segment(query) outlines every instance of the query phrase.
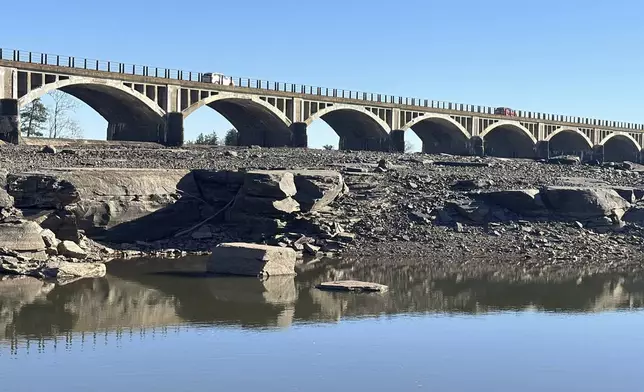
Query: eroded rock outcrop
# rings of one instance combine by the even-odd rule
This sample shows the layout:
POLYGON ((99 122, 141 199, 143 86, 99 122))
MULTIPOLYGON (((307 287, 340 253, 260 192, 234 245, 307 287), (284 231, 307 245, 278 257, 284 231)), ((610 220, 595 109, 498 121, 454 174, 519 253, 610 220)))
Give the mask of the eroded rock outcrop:
POLYGON ((276 246, 242 243, 226 243, 217 245, 213 250, 207 265, 208 271, 212 273, 249 276, 257 276, 294 275, 295 271, 296 253, 293 249, 276 246))

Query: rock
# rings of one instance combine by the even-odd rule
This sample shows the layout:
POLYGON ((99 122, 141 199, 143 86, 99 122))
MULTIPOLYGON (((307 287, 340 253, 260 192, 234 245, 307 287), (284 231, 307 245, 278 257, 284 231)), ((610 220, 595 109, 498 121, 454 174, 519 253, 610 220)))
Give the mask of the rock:
POLYGON ((463 226, 460 222, 456 222, 454 226, 454 231, 460 233, 462 233, 464 230, 463 226))
POLYGON ((301 170, 299 171, 293 171, 296 193, 294 198, 300 205, 302 212, 317 211, 325 207, 335 200, 344 191, 345 185, 342 175, 338 172, 334 171, 318 170, 301 170))
POLYGON ((469 179, 467 180, 460 180, 454 183, 453 188, 457 190, 470 190, 486 188, 492 186, 493 182, 491 180, 477 179, 469 179))
POLYGON ((378 164, 378 168, 386 170, 389 169, 390 165, 388 161, 385 159, 383 158, 379 160, 378 164))
POLYGON ((222 243, 214 248, 207 264, 208 271, 212 273, 251 276, 295 275, 296 252, 293 249, 274 246, 244 243, 222 243))
POLYGON ((339 291, 362 292, 384 292, 388 290, 388 286, 376 283, 359 281, 351 280, 344 280, 342 281, 337 281, 320 283, 315 287, 321 290, 339 291))
POLYGON ((56 236, 51 230, 47 229, 41 231, 41 236, 47 248, 55 248, 57 249, 60 242, 56 237, 56 236))
POLYGON ((224 152, 224 156, 231 157, 238 157, 238 153, 234 151, 228 150, 224 152))
POLYGON ((547 160, 547 163, 554 164, 572 165, 576 165, 581 164, 581 160, 578 156, 570 155, 561 155, 563 156, 558 156, 552 157, 547 160))
POLYGON ((191 234, 191 238, 198 240, 209 239, 213 237, 211 229, 209 226, 201 226, 191 234))
POLYGON ((340 232, 336 234, 335 237, 338 241, 349 243, 354 241, 356 237, 356 235, 352 233, 344 232, 340 232))
POLYGON ((636 223, 641 225, 644 224, 644 206, 634 206, 628 209, 621 219, 625 222, 632 223, 636 223))
POLYGON ((193 196, 199 194, 193 177, 188 170, 144 169, 110 169, 77 168, 73 169, 47 169, 37 172, 20 173, 8 176, 8 191, 14 197, 16 206, 22 208, 58 210, 43 222, 43 227, 52 230, 59 239, 76 240, 75 230, 84 230, 87 235, 115 242, 126 240, 154 240, 174 234, 180 228, 196 223, 200 218, 199 209, 192 206, 204 203, 193 196), (183 196, 178 203, 179 195, 183 196))
POLYGON ((628 202, 632 204, 644 198, 644 190, 639 188, 629 187, 624 186, 622 187, 612 187, 613 191, 614 190, 628 202))
POLYGON ((314 245, 310 243, 304 243, 304 245, 303 246, 305 251, 311 255, 315 255, 320 251, 320 247, 314 245))
POLYGON ((431 219, 429 215, 416 211, 411 211, 413 212, 409 212, 408 216, 411 221, 419 223, 426 224, 431 222, 431 219))
POLYGON ((517 214, 529 216, 542 215, 547 213, 546 208, 541 199, 539 190, 533 189, 519 189, 517 190, 506 190, 487 192, 477 193, 470 195, 473 197, 488 204, 493 204, 504 208, 517 214))
POLYGON ((58 253, 64 256, 79 259, 83 259, 87 257, 87 253, 75 243, 71 241, 61 241, 58 246, 58 253))
POLYGON ((56 148, 54 146, 50 145, 45 145, 41 150, 42 153, 51 154, 56 154, 57 152, 56 148))
POLYGON ((39 275, 44 278, 54 278, 62 280, 73 278, 98 278, 106 276, 106 266, 102 263, 74 263, 63 261, 49 261, 39 270, 39 275))
POLYGON ((603 188, 591 188, 569 187, 550 186, 542 189, 540 193, 544 202, 550 210, 561 216, 577 220, 593 219, 601 217, 614 215, 620 218, 631 205, 614 190, 603 188))
POLYGON ((242 188, 242 192, 246 195, 268 198, 281 199, 288 198, 294 196, 297 192, 293 172, 278 170, 280 171, 251 171, 247 172, 244 178, 244 182, 242 188))
POLYGON ((460 215, 469 220, 478 223, 484 222, 487 218, 490 211, 489 206, 479 202, 473 202, 460 203, 456 202, 448 202, 447 205, 455 209, 460 215))
POLYGON ((46 246, 41 235, 42 229, 37 223, 23 220, 17 220, 16 222, 6 223, 0 223, 0 248, 6 248, 20 252, 41 252, 45 250, 46 246))
POLYGON ((193 177, 202 199, 211 204, 226 204, 235 197, 244 183, 245 177, 245 172, 226 170, 211 170, 197 169, 192 172, 193 177))
POLYGON ((14 200, 12 196, 10 196, 4 188, 0 188, 0 209, 7 209, 13 207, 14 203, 14 200))
POLYGON ((436 161, 432 163, 437 166, 459 167, 489 167, 490 165, 489 163, 481 162, 471 162, 449 161, 436 161))
POLYGON ((235 200, 234 211, 252 215, 261 215, 265 216, 278 217, 300 211, 299 203, 295 199, 288 197, 282 200, 278 200, 262 197, 254 197, 241 194, 235 200))
POLYGON ((97 278, 105 276, 106 272, 106 266, 102 263, 73 263, 62 261, 54 260, 47 262, 42 262, 31 260, 21 260, 15 257, 4 256, 0 256, 0 271, 13 274, 24 275, 48 279, 59 279, 63 280, 73 278, 97 278))

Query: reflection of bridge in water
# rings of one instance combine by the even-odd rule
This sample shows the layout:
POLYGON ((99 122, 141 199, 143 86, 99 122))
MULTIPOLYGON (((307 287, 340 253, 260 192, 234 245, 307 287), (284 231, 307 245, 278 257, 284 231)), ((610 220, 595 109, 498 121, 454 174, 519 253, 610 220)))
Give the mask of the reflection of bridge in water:
MULTIPOLYGON (((163 338, 197 326, 218 326, 248 329, 265 329, 286 328, 295 323, 322 323, 335 322, 343 318, 378 317, 383 315, 444 313, 483 314, 494 311, 525 311, 594 312, 617 309, 634 309, 644 307, 644 277, 608 275, 562 278, 533 277, 466 272, 439 272, 423 266, 390 268, 350 264, 324 263, 302 270, 297 277, 270 278, 265 281, 249 278, 218 278, 181 274, 157 274, 192 262, 173 263, 174 268, 165 262, 155 261, 153 270, 132 274, 130 262, 110 265, 110 275, 102 279, 77 281, 68 285, 56 287, 31 278, 0 279, 0 340, 13 354, 63 348, 67 350, 79 345, 94 349, 102 345, 121 345, 137 339, 163 338), (364 295, 324 292, 315 289, 314 285, 322 280, 352 278, 381 282, 390 285, 391 291, 383 295, 364 295)), ((203 261, 197 261, 191 264, 198 267, 203 261)))

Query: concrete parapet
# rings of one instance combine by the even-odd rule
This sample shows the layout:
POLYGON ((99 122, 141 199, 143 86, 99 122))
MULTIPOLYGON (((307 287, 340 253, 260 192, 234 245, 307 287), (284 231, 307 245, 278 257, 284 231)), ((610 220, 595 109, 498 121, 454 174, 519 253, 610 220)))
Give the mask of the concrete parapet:
POLYGON ((8 143, 19 144, 20 142, 19 111, 18 108, 18 100, 14 99, 0 99, 0 140, 8 143))

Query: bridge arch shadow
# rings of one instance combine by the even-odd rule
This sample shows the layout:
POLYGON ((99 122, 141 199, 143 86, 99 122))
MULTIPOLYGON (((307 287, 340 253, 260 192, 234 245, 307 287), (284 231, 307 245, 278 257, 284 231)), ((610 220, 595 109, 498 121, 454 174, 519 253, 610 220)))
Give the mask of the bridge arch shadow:
POLYGON ((589 137, 577 128, 559 128, 550 134, 545 140, 549 142, 549 146, 550 154, 555 155, 575 155, 583 157, 586 154, 590 154, 592 151, 593 144, 589 137))
POLYGON ((339 137, 339 150, 387 150, 388 148, 390 127, 386 122, 367 109, 351 105, 338 104, 334 104, 316 112, 310 116, 304 121, 307 125, 311 125, 316 119, 321 119, 325 122, 336 132, 339 137))
POLYGON ((133 89, 126 86, 121 82, 105 80, 97 81, 91 78, 81 77, 69 77, 71 78, 48 83, 29 92, 18 100, 19 107, 23 107, 36 99, 56 90, 69 94, 90 107, 108 122, 107 140, 122 140, 162 142, 165 136, 164 110, 154 101, 133 89))
POLYGON ((508 158, 535 158, 535 148, 537 141, 530 131, 519 123, 514 121, 500 121, 486 128, 480 135, 484 142, 484 146, 486 155, 508 158))
POLYGON ((270 104, 256 97, 230 93, 219 93, 205 98, 183 110, 184 120, 202 106, 208 106, 216 111, 232 124, 239 134, 238 144, 246 146, 257 145, 264 147, 277 147, 290 146, 292 142, 291 122, 285 114, 270 104))
POLYGON ((640 144, 630 135, 625 133, 612 133, 600 141, 600 145, 603 145, 604 149, 604 161, 617 162, 626 161, 639 162, 639 159, 641 148, 640 144))
POLYGON ((440 114, 426 114, 413 119, 401 128, 406 131, 411 129, 418 137, 422 142, 422 152, 432 154, 445 153, 457 155, 467 155, 470 135, 468 131, 459 123, 449 116, 440 114))

